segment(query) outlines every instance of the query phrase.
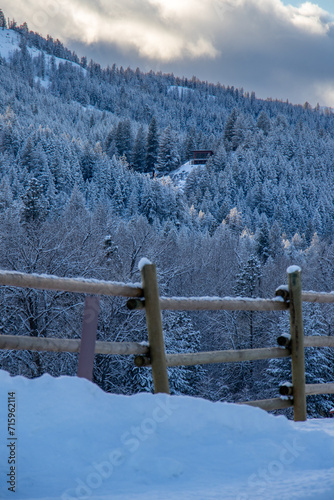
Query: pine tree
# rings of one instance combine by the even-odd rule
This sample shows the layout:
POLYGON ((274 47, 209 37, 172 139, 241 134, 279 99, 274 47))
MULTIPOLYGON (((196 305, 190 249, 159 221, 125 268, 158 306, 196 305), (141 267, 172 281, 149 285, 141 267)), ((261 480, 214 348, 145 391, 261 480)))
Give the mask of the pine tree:
POLYGON ((128 218, 130 218, 138 214, 139 210, 138 190, 138 186, 134 186, 129 197, 126 210, 126 214, 128 218))
POLYGON ((245 116, 243 115, 239 115, 236 119, 233 126, 232 133, 232 139, 231 143, 233 152, 234 151, 236 151, 238 147, 242 145, 244 142, 246 138, 247 134, 247 120, 245 116))
POLYGON ((159 145, 159 141, 157 127, 157 122, 154 116, 149 126, 147 137, 146 152, 147 150, 146 157, 146 172, 152 172, 155 170, 155 166, 157 161, 159 145))
POLYGON ((264 264, 268 258, 270 253, 269 249, 270 245, 270 240, 269 225, 268 220, 265 214, 261 214, 259 222, 259 226, 256 232, 255 238, 256 242, 256 250, 259 257, 264 264))
POLYGON ((132 154, 132 165, 134 169, 139 172, 146 172, 146 153, 145 136, 143 127, 141 126, 138 130, 135 141, 132 154))
MULTIPOLYGON (((255 297, 259 295, 260 280, 262 274, 260 262, 256 255, 250 255, 246 262, 242 264, 239 272, 236 277, 236 283, 234 289, 236 294, 242 297, 255 297)), ((251 312, 240 313, 240 317, 246 317, 247 319, 248 327, 246 331, 246 345, 251 349, 255 346, 254 325, 254 311, 249 311, 251 312)), ((259 335, 257 335, 258 341, 259 339, 259 335)))
POLYGON ((281 228, 279 224, 276 220, 274 220, 271 226, 269 233, 269 255, 274 259, 275 259, 283 253, 283 249, 282 234, 281 228))
POLYGON ((232 143, 234 132, 234 126, 238 117, 238 109, 234 108, 228 118, 225 125, 223 138, 225 147, 228 152, 232 149, 232 143))
POLYGON ((262 111, 259 116, 257 122, 257 127, 262 130, 265 136, 266 136, 269 134, 271 126, 270 120, 266 112, 264 111, 262 111))
POLYGON ((118 125, 116 129, 115 140, 117 151, 119 156, 125 156, 128 162, 131 158, 132 146, 132 134, 131 123, 129 119, 119 121, 118 125))
POLYGON ((46 74, 46 63, 45 54, 42 50, 39 56, 39 67, 38 76, 40 76, 44 81, 46 74))
POLYGON ((48 204, 46 199, 43 194, 43 187, 38 178, 32 177, 29 182, 28 188, 25 194, 22 199, 23 203, 22 214, 21 220, 24 224, 37 223, 44 221, 46 217, 48 210, 48 204))
POLYGON ((227 160, 227 156, 225 148, 222 144, 211 158, 210 157, 207 163, 207 167, 208 169, 212 168, 214 171, 218 172, 224 170, 226 166, 227 160))
POLYGON ((196 142, 195 131, 196 130, 192 129, 187 134, 187 136, 185 142, 185 153, 184 151, 185 160, 188 161, 191 159, 193 150, 197 149, 196 148, 196 142))
POLYGON ((96 160, 96 156, 92 150, 91 149, 88 143, 87 142, 81 154, 80 164, 81 168, 82 174, 84 181, 91 180, 93 176, 95 167, 96 160))
POLYGON ((110 130, 106 137, 105 142, 104 149, 109 157, 112 158, 117 152, 116 141, 115 136, 116 138, 116 127, 114 126, 112 130, 110 130))
POLYGON ((122 187, 122 183, 118 180, 117 179, 113 195, 112 202, 113 209, 114 209, 116 214, 121 215, 123 215, 125 206, 125 201, 122 187))
POLYGON ((140 211, 146 218, 151 225, 157 218, 157 201, 150 183, 146 181, 140 201, 140 211))
MULTIPOLYGON (((166 312, 163 316, 163 328, 165 339, 166 353, 173 353, 200 352, 200 332, 195 329, 189 316, 185 313, 166 312)), ((199 365, 194 366, 169 368, 168 372, 171 394, 197 395, 200 393, 202 381, 205 373, 205 369, 199 365)))
POLYGON ((9 209, 13 206, 13 195, 11 187, 9 181, 8 177, 3 177, 0 183, 0 213, 3 214, 9 209))
POLYGON ((19 159, 20 165, 26 167, 28 172, 29 172, 33 171, 34 165, 34 144, 32 139, 30 135, 23 144, 19 152, 19 159))
POLYGON ((251 255, 244 264, 242 264, 239 272, 236 277, 235 292, 239 295, 245 297, 254 297, 258 294, 261 275, 261 265, 259 260, 256 255, 251 255))
POLYGON ((160 140, 158 157, 157 162, 157 169, 161 172, 167 173, 172 171, 176 169, 180 163, 180 158, 178 152, 177 141, 170 124, 164 131, 162 135, 160 140))
POLYGON ((2 10, 0 8, 0 28, 4 29, 3 30, 7 28, 7 25, 6 18, 2 10))

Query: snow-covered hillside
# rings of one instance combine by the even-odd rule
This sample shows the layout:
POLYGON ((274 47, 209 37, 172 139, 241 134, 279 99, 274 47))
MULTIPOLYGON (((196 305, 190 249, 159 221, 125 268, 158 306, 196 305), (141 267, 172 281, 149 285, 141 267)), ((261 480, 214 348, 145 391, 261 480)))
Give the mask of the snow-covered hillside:
POLYGON ((173 182, 173 184, 179 188, 181 190, 183 190, 187 179, 190 173, 196 169, 202 169, 205 165, 206 164, 200 165, 194 165, 192 161, 190 160, 189 160, 178 168, 169 174, 170 177, 173 182))
MULTIPOLYGON (((5 29, 0 29, 0 56, 8 61, 11 55, 16 50, 20 50, 21 35, 13 30, 5 29)), ((85 74, 86 70, 79 65, 71 61, 66 60, 55 56, 54 60, 57 67, 60 63, 64 63, 66 62, 78 68, 85 74)), ((28 47, 28 50, 32 58, 39 56, 42 52, 35 47, 28 47)), ((50 63, 52 56, 44 52, 45 57, 46 69, 46 73, 48 73, 48 67, 50 67, 50 63)), ((35 81, 39 80, 42 86, 47 87, 49 82, 49 79, 46 75, 45 79, 37 78, 36 76, 35 81)))
POLYGON ((66 377, 54 378, 48 375, 32 380, 21 377, 12 377, 0 370, 0 429, 1 434, 0 455, 1 470, 0 495, 2 499, 17 498, 21 500, 68 500, 79 499, 110 500, 248 500, 293 499, 332 500, 334 496, 334 419, 311 420, 305 423, 294 423, 281 416, 276 418, 259 409, 225 403, 216 403, 190 397, 144 394, 125 396, 108 394, 84 379, 66 377))
POLYGON ((20 35, 16 32, 12 30, 2 29, 0 29, 0 56, 6 59, 7 61, 11 53, 12 53, 19 48, 20 39, 20 35))

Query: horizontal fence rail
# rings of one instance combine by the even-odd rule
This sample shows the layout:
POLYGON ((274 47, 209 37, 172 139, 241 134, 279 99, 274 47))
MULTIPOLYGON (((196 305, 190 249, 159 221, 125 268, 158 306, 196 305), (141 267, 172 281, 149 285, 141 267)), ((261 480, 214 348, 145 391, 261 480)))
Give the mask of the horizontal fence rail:
POLYGON ((334 347, 334 337, 332 336, 322 336, 319 335, 315 336, 305 336, 304 339, 304 347, 334 347))
POLYGON ((332 292, 319 292, 307 291, 303 291, 302 294, 302 299, 304 302, 321 303, 334 303, 334 291, 332 292))
POLYGON ((293 407, 293 400, 291 399, 273 398, 272 399, 260 400, 249 401, 239 402, 236 404, 241 404, 256 407, 258 407, 266 411, 271 411, 284 409, 288 408, 293 407))
POLYGON ((334 383, 324 383, 320 384, 306 384, 305 387, 305 394, 308 395, 330 394, 334 394, 334 383))
MULTIPOLYGON (((187 366, 203 364, 250 361, 288 357, 290 356, 289 349, 283 349, 279 347, 233 350, 210 351, 198 353, 184 353, 166 354, 167 365, 171 367, 174 366, 187 366)), ((45 337, 36 337, 13 335, 0 335, 0 349, 7 350, 23 350, 76 353, 80 351, 81 339, 64 339, 45 337)), ((134 342, 95 341, 95 354, 128 355, 149 356, 149 346, 134 342)), ((334 347, 334 337, 322 336, 306 336, 304 339, 304 347, 334 347)), ((137 360, 138 366, 150 365, 137 360)))
POLYGON ((166 354, 167 366, 180 366, 182 365, 187 366, 203 364, 220 363, 235 362, 250 361, 277 358, 287 357, 291 356, 288 350, 279 347, 275 348, 261 348, 237 350, 227 350, 206 352, 192 353, 170 354, 166 354))
MULTIPOLYGON (((133 297, 143 297, 143 291, 142 287, 136 284, 127 284, 120 282, 113 282, 100 280, 79 278, 65 278, 49 275, 31 274, 14 271, 8 271, 0 270, 0 285, 17 287, 70 292, 79 293, 89 293, 99 295, 133 297)), ((224 297, 160 297, 160 308, 163 310, 233 310, 266 311, 285 310, 289 307, 287 303, 279 297, 272 299, 224 297)), ((330 303, 334 303, 334 292, 324 292, 302 291, 302 300, 306 302, 330 303)), ((145 307, 144 303, 135 308, 141 309, 145 307)))
POLYGON ((73 278, 65 278, 49 275, 28 274, 12 271, 0 271, 0 285, 12 286, 16 287, 60 291, 83 293, 112 296, 139 297, 143 297, 143 289, 135 284, 126 284, 118 282, 101 281, 93 279, 73 278))
MULTIPOLYGON (((9 335, 0 335, 0 349, 9 350, 23 350, 76 353, 80 351, 81 339, 66 339, 9 335)), ((128 355, 146 355, 150 352, 148 346, 133 342, 121 342, 95 341, 95 354, 128 355)))
MULTIPOLYGON (((305 384, 304 361, 304 348, 317 347, 334 347, 334 336, 304 336, 302 320, 302 302, 320 303, 327 304, 334 303, 334 292, 301 291, 301 269, 292 265, 288 270, 289 285, 283 285, 276 290, 276 297, 272 299, 233 297, 159 297, 155 266, 145 258, 139 265, 142 276, 142 285, 80 278, 61 278, 56 276, 22 273, 14 271, 0 271, 0 285, 15 287, 112 296, 128 297, 127 305, 130 310, 145 310, 149 341, 149 345, 132 342, 95 341, 94 354, 127 355, 134 355, 136 366, 151 366, 152 370, 155 392, 169 392, 167 367, 184 366, 217 363, 239 362, 291 357, 292 363, 292 383, 284 384, 279 389, 283 397, 237 403, 256 406, 268 411, 293 407, 295 420, 304 420, 306 416, 306 396, 321 394, 334 394, 334 383, 314 384, 305 384), (290 333, 283 334, 277 340, 280 347, 275 347, 190 353, 166 353, 164 343, 161 318, 161 310, 188 311, 279 311, 290 310, 290 333)), ((81 339, 66 339, 11 335, 0 335, 0 349, 80 353, 81 339)))
POLYGON ((211 310, 231 310, 254 311, 265 311, 286 310, 290 306, 279 297, 273 299, 245 298, 240 297, 234 298, 228 297, 224 298, 214 297, 196 297, 183 298, 169 297, 160 297, 160 306, 162 310, 186 310, 190 311, 211 310))

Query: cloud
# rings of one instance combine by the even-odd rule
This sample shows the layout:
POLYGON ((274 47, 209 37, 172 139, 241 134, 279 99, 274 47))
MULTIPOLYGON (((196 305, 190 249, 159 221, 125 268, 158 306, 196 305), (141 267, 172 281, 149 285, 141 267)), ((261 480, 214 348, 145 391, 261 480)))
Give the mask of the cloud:
POLYGON ((45 33, 45 27, 63 39, 74 39, 89 45, 95 43, 109 43, 119 48, 138 51, 138 57, 145 57, 154 60, 167 61, 187 58, 216 57, 218 52, 211 42, 210 35, 198 29, 198 16, 202 14, 206 17, 205 21, 206 31, 210 21, 200 1, 163 2, 155 0, 143 0, 139 1, 131 0, 115 1, 59 0, 16 0, 16 10, 20 12, 22 18, 28 19, 30 28, 45 33))
POLYGON ((194 74, 202 79, 243 87, 248 90, 255 90, 260 97, 276 97, 298 102, 308 101, 314 104, 320 98, 328 100, 325 104, 334 106, 334 70, 332 63, 334 36, 334 19, 324 10, 310 0, 297 7, 283 4, 281 0, 121 0, 3 0, 2 7, 7 14, 20 13, 20 22, 27 20, 31 29, 59 38, 72 46, 81 47, 83 53, 94 54, 94 58, 103 64, 112 64, 112 57, 117 58, 116 63, 125 65, 130 64, 145 68, 149 67, 188 76, 194 74), (323 94, 319 89, 326 89, 323 94))

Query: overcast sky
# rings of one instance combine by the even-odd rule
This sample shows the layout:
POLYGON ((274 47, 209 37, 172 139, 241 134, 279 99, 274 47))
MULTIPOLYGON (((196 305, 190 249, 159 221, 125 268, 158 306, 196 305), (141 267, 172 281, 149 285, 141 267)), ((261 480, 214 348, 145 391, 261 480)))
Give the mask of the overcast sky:
POLYGON ((196 76, 202 80, 243 87, 245 91, 255 91, 257 96, 263 98, 271 97, 303 104, 306 100, 314 106, 318 101, 321 105, 334 107, 334 0, 300 2, 290 0, 77 0, 2 0, 1 6, 7 17, 14 18, 20 24, 27 20, 30 29, 59 38, 69 48, 76 51, 79 56, 86 55, 105 66, 114 64, 149 70, 171 72, 179 76, 196 76))

